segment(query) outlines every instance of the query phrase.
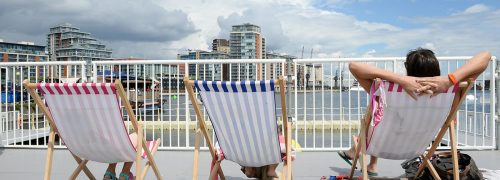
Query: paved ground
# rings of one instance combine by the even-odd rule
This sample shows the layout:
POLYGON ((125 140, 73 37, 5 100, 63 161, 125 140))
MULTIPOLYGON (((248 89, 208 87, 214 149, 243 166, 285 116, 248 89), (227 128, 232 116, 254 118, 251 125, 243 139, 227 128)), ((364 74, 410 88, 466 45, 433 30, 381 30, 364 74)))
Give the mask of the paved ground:
MULTIPOLYGON (((0 149, 0 179, 42 179, 45 161, 46 150, 42 149, 0 149)), ((293 175, 295 180, 299 179, 316 180, 323 176, 347 174, 349 170, 349 166, 343 160, 338 157, 336 152, 302 152, 297 154, 297 158, 293 164, 293 175)), ((193 159, 193 151, 159 151, 156 157, 157 162, 164 179, 191 179, 193 159)), ((52 174, 53 179, 67 179, 75 168, 76 164, 67 150, 60 149, 55 151, 54 156, 54 162, 52 174)), ((464 152, 472 156, 480 168, 495 169, 500 171, 500 151, 469 151, 464 152)), ((404 172, 400 165, 402 161, 386 160, 379 160, 380 167, 379 174, 383 177, 396 177, 401 176, 404 172)), ((225 174, 228 179, 246 179, 239 169, 238 164, 228 161, 223 161, 222 166, 225 174)), ((209 154, 205 151, 200 154, 200 179, 207 179, 209 174, 209 154)), ((107 165, 101 163, 90 162, 88 166, 97 178, 100 179, 107 165)), ((155 179, 151 169, 147 175, 147 179, 155 179)), ((83 174, 77 179, 87 179, 83 174)))

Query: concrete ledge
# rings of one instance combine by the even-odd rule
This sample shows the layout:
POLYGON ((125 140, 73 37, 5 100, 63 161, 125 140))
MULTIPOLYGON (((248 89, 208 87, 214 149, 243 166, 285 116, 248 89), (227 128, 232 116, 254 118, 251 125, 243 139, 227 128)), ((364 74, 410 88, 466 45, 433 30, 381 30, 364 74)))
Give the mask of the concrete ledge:
MULTIPOLYGON (((293 128, 298 130, 302 130, 307 129, 307 130, 314 129, 324 129, 331 130, 329 129, 337 130, 344 129, 342 130, 353 129, 359 129, 359 121, 344 121, 336 120, 322 121, 318 120, 316 121, 299 121, 293 123, 293 128)), ((143 128, 148 129, 180 129, 184 130, 187 129, 194 130, 197 126, 197 121, 187 121, 189 122, 183 121, 140 121, 139 123, 143 125, 143 128)), ((207 126, 211 131, 212 125, 210 121, 206 121, 207 126)), ((127 126, 131 125, 130 121, 124 122, 127 126)), ((282 125, 282 121, 277 124, 282 125)))

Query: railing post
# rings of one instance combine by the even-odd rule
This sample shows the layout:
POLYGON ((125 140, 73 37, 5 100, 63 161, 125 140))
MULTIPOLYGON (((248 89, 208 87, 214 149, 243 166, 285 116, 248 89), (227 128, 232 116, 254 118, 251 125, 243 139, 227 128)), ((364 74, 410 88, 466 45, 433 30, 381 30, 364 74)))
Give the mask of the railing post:
MULTIPOLYGON (((189 105, 190 99, 189 101, 188 93, 186 88, 186 84, 184 84, 184 95, 185 101, 184 99, 185 105, 185 130, 186 128, 185 134, 185 138, 186 146, 184 147, 188 148, 190 147, 189 138, 189 124, 191 120, 190 118, 191 118, 189 109, 189 105)), ((187 61, 184 64, 184 77, 188 77, 191 79, 193 77, 189 77, 189 64, 187 61)), ((195 128, 196 130, 198 127, 199 123, 196 123, 197 124, 195 128)), ((195 119, 196 121, 197 122, 197 119, 195 119)), ((183 79, 180 80, 183 81, 183 79)))
POLYGON ((287 92, 286 90, 287 96, 286 105, 287 109, 286 109, 288 118, 286 117, 289 122, 293 121, 292 120, 292 117, 290 112, 291 106, 290 108, 291 102, 291 93, 293 81, 292 80, 292 75, 293 59, 289 57, 287 57, 286 60, 286 67, 287 73, 286 71, 287 77, 286 83, 287 85, 287 92))
POLYGON ((500 112, 500 104, 498 103, 500 98, 500 66, 495 56, 492 57, 493 65, 495 66, 494 79, 495 86, 492 88, 496 88, 494 90, 495 95, 493 99, 494 100, 495 110, 495 115, 493 118, 495 119, 494 124, 495 128, 496 128, 493 135, 494 135, 495 141, 494 140, 496 150, 498 150, 500 146, 500 132, 499 134, 500 126, 500 120, 499 116, 500 112))
POLYGON ((92 69, 92 62, 91 60, 87 60, 85 64, 86 68, 85 69, 86 72, 81 72, 86 74, 86 78, 85 82, 90 82, 91 78, 92 70, 96 71, 96 69, 92 69))

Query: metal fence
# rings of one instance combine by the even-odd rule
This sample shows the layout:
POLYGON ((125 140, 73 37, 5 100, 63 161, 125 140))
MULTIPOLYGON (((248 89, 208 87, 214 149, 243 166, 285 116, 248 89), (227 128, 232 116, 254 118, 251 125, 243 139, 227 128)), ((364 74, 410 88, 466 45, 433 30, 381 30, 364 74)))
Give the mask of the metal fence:
MULTIPOLYGON (((191 79, 218 80, 236 81, 240 80, 275 79, 282 75, 287 77, 289 85, 287 101, 293 124, 293 137, 304 151, 328 151, 346 149, 352 145, 351 136, 359 133, 359 122, 366 109, 368 96, 357 84, 348 69, 348 63, 354 61, 366 62, 391 71, 402 73, 404 69, 402 65, 404 58, 395 58, 359 58, 303 59, 287 60, 283 59, 251 60, 234 59, 226 60, 146 60, 122 61, 97 61, 89 65, 82 62, 1 63, 1 81, 2 105, 0 112, 0 146, 37 148, 46 146, 46 137, 48 133, 48 125, 43 115, 24 90, 21 81, 28 78, 31 82, 76 82, 80 81, 109 82, 120 80, 126 89, 129 102, 121 102, 131 104, 137 117, 144 125, 144 131, 148 139, 162 138, 160 149, 174 149, 178 150, 193 149, 194 131, 196 124, 196 116, 185 93, 183 78, 187 76, 191 79)), ((495 149, 495 72, 496 62, 492 61, 485 72, 475 82, 476 86, 469 93, 457 116, 457 135, 461 149, 495 149)), ((440 57, 442 73, 452 72, 463 64, 469 57, 440 57)), ((126 123, 129 127, 128 115, 124 112, 126 123)), ((442 148, 447 148, 447 143, 444 139, 442 148)), ((58 147, 64 147, 59 140, 58 147)), ((279 113, 279 119, 283 119, 279 113)))
POLYGON ((8 62, 0 64, 0 97, 1 101, 0 114, 0 146, 15 147, 46 147, 45 137, 47 137, 49 132, 48 125, 46 120, 41 111, 31 99, 27 92, 22 85, 23 80, 27 79, 32 82, 55 82, 78 81, 82 81, 84 77, 82 72, 86 72, 85 61, 75 61, 73 62, 8 62))
MULTIPOLYGON (((299 59, 293 61, 294 72, 293 91, 294 97, 289 99, 295 104, 291 108, 296 119, 295 138, 304 150, 337 150, 349 148, 352 144, 351 136, 359 133, 359 121, 363 115, 368 102, 368 95, 357 83, 348 69, 348 63, 355 61, 371 64, 384 69, 402 74, 405 73, 404 63, 405 57, 390 57, 388 58, 346 58, 324 59, 299 59)), ((495 92, 495 73, 496 61, 491 61, 485 72, 476 79, 473 87, 469 92, 457 115, 456 125, 459 148, 464 149, 494 149, 496 144, 495 129, 495 92)), ((470 57, 439 57, 441 74, 447 74, 454 71, 464 64, 470 57)), ((449 137, 447 133, 440 148, 449 148, 449 137)))

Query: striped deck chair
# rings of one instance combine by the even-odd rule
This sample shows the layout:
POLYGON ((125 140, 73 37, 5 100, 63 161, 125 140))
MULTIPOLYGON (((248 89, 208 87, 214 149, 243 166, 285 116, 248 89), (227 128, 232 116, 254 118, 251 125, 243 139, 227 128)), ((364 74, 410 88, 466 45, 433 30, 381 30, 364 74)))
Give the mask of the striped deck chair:
POLYGON ((449 130, 451 150, 452 150, 454 165, 454 177, 458 180, 458 170, 457 147, 455 132, 455 125, 452 123, 455 117, 461 103, 472 85, 472 80, 455 85, 445 92, 431 98, 427 95, 420 96, 417 100, 412 99, 404 90, 402 86, 391 82, 381 81, 378 79, 374 81, 371 90, 371 101, 368 106, 361 128, 360 140, 359 144, 356 148, 356 153, 351 170, 350 177, 352 177, 361 150, 361 159, 363 179, 368 179, 367 167, 365 154, 372 155, 380 158, 389 159, 409 159, 420 156, 424 163, 420 166, 417 175, 426 167, 431 171, 432 176, 436 179, 440 179, 438 175, 429 160, 434 153, 437 147, 441 141, 447 130, 449 130), (433 140, 433 143, 430 149, 426 152, 429 145, 433 140), (371 132, 371 138, 367 140, 367 134, 371 132), (370 132, 368 130, 371 125, 374 129, 370 132))
POLYGON ((128 102, 124 89, 120 82, 110 83, 30 83, 25 79, 24 85, 49 122, 50 127, 47 158, 44 179, 46 180, 50 179, 52 164, 55 133, 57 133, 64 143, 78 164, 78 166, 71 175, 70 179, 74 179, 79 175, 82 170, 91 179, 96 179, 85 165, 89 161, 94 161, 104 163, 131 162, 136 161, 136 173, 137 179, 143 179, 146 174, 150 166, 158 179, 162 178, 159 172, 153 157, 160 143, 159 139, 155 141, 144 141, 143 135, 142 126, 138 123, 129 103, 122 103, 126 110, 129 116, 134 129, 138 136, 137 143, 137 149, 133 146, 124 123, 119 102, 128 102), (140 160, 147 157, 148 160, 142 172, 140 160), (39 94, 43 96, 44 102, 39 94))
MULTIPOLYGON (((247 167, 259 167, 271 164, 277 164, 283 161, 278 136, 278 126, 276 112, 275 91, 276 93, 275 84, 279 85, 281 100, 281 104, 283 117, 287 117, 284 91, 285 87, 283 77, 278 80, 256 81, 240 81, 236 82, 216 81, 196 81, 189 80, 187 76, 184 81, 190 98, 198 119, 198 127, 196 131, 195 142, 195 151, 193 169, 193 179, 198 179, 198 161, 201 133, 204 136, 213 159, 214 166, 211 171, 210 175, 210 179, 217 178, 217 174, 221 179, 225 179, 220 164, 222 159, 226 159, 247 167), (205 108, 214 129, 215 135, 223 154, 218 153, 209 135, 203 114, 194 92, 194 87, 198 91, 202 104, 205 108)), ((286 159, 281 177, 291 179, 291 127, 287 120, 283 121, 285 135, 286 159)))

